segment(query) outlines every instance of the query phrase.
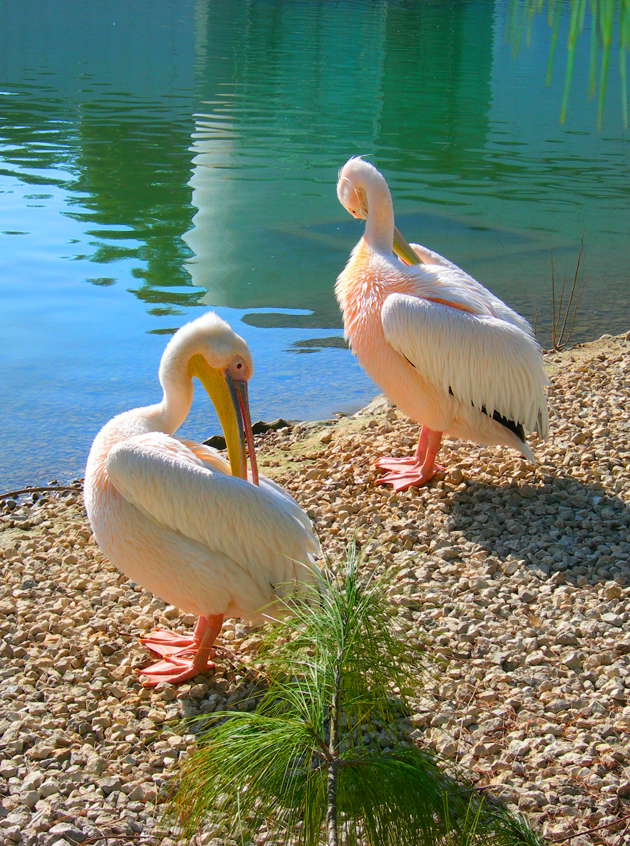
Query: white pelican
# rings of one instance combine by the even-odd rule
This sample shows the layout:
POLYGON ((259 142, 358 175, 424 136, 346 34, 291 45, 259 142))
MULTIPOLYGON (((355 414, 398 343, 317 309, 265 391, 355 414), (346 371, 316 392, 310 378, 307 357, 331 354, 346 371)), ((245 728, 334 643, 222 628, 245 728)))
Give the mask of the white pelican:
POLYGON ((345 335, 365 371, 402 412, 423 424, 414 459, 379 459, 377 466, 392 472, 378 481, 392 484, 395 491, 426 483, 441 468, 434 464, 443 433, 485 444, 511 446, 532 461, 524 430, 536 431, 543 440, 548 435, 548 413, 541 353, 529 323, 456 265, 425 247, 407 244, 395 227, 391 196, 385 179, 372 165, 357 157, 349 160, 340 171, 336 192, 341 203, 354 217, 366 219, 365 231, 336 282, 335 291, 343 315, 345 335), (392 254, 392 246, 402 262, 392 254))
POLYGON ((143 670, 151 686, 162 680, 178 683, 213 666, 208 660, 225 615, 260 620, 262 611, 292 583, 315 580, 313 562, 319 548, 309 520, 293 499, 272 481, 258 476, 247 399, 247 381, 253 373, 252 359, 245 341, 214 313, 208 313, 177 330, 164 351, 158 373, 163 392, 162 402, 120 414, 107 423, 96 437, 90 451, 85 478, 85 505, 95 537, 104 554, 128 577, 166 601, 199 617, 193 637, 157 630, 142 641, 165 659, 143 670), (188 415, 193 395, 192 376, 199 378, 214 404, 226 438, 229 463, 211 448, 172 436, 188 415), (248 481, 245 439, 252 471, 248 481))

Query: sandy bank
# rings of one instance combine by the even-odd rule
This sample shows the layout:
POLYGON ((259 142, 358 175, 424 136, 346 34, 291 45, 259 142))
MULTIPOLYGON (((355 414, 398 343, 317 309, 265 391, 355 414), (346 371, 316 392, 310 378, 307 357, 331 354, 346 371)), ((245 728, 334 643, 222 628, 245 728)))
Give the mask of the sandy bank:
MULTIPOLYGON (((447 441, 440 456, 449 471, 428 487, 395 495, 375 485, 374 458, 385 453, 405 454, 414 448, 418 429, 380 401, 353 417, 323 424, 306 424, 258 437, 262 470, 284 484, 311 514, 327 550, 333 554, 354 534, 375 549, 373 565, 399 569, 394 598, 410 636, 422 633, 434 654, 445 659, 444 673, 418 694, 413 721, 418 738, 448 759, 456 760, 533 819, 552 840, 593 830, 570 841, 574 844, 620 843, 630 795, 630 636, 626 633, 630 609, 630 342, 622 335, 546 357, 551 377, 552 435, 547 445, 532 443, 539 464, 533 468, 509 451, 447 441)), ((126 843, 152 828, 177 760, 195 740, 174 731, 182 716, 214 711, 247 694, 250 682, 219 656, 217 673, 174 689, 166 685, 152 693, 141 688, 132 670, 149 660, 136 638, 157 623, 181 629, 193 622, 125 579, 106 562, 91 538, 79 492, 41 497, 0 515, 0 632, 0 842, 33 844, 126 843)), ((246 657, 255 645, 255 634, 235 620, 226 624, 221 641, 246 657)), ((200 842, 219 845, 224 841, 209 831, 200 842)))

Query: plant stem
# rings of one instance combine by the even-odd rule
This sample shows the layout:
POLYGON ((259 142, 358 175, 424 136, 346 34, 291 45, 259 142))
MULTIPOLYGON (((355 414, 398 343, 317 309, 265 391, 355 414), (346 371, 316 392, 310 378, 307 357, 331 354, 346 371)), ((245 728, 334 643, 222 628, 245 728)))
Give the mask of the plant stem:
POLYGON ((327 840, 328 846, 338 846, 337 825, 337 790, 338 762, 336 754, 337 744, 339 708, 340 668, 341 654, 338 653, 334 673, 334 682, 330 709, 329 732, 329 753, 327 787, 327 840))

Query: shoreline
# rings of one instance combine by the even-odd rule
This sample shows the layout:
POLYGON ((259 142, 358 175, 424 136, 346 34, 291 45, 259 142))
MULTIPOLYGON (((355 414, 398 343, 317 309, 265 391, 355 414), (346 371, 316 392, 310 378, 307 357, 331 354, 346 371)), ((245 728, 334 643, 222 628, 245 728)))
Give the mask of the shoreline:
MULTIPOLYGON (((276 424, 285 421, 289 428, 303 427, 307 429, 327 429, 334 425, 341 419, 361 417, 373 410, 377 412, 388 403, 382 393, 377 393, 364 407, 333 412, 331 417, 312 420, 281 418, 271 421, 258 420, 253 425, 255 435, 262 432, 266 433, 269 428, 278 428, 276 424), (260 427, 258 433, 255 427, 260 427)), ((551 349, 542 348, 543 359, 549 374, 555 372, 557 358, 564 356, 572 360, 576 355, 580 358, 590 355, 592 350, 611 341, 621 341, 630 339, 630 330, 615 336, 606 333, 593 341, 577 342, 570 347, 558 353, 551 349)), ((14 490, 24 491, 23 495, 27 495, 32 491, 38 492, 47 487, 59 490, 66 488, 80 487, 84 477, 75 474, 74 478, 61 481, 51 480, 44 482, 25 482, 18 487, 14 486, 14 490)), ((224 449, 224 438, 219 432, 208 435, 202 442, 219 449, 224 449)), ((10 491, 4 492, 0 489, 0 503, 10 495, 10 491)))
MULTIPOLYGON (((412 452, 419 429, 378 397, 359 413, 326 421, 304 422, 256 437, 260 470, 287 487, 314 520, 326 551, 334 557, 353 536, 374 551, 370 566, 398 569, 392 600, 400 609, 400 624, 444 662, 440 675, 419 688, 412 718, 415 737, 523 813, 551 841, 574 835, 572 845, 615 844, 630 806, 630 635, 624 631, 630 619, 630 396, 630 332, 544 355, 551 379, 552 433, 546 446, 533 439, 534 467, 510 450, 446 440, 439 457, 449 468, 425 487, 396 494, 375 484, 374 457, 389 451, 412 452)), ((179 759, 196 742, 193 735, 178 732, 181 718, 221 710, 240 699, 253 708, 251 680, 219 652, 216 671, 175 688, 164 684, 152 691, 141 688, 133 670, 147 664, 149 654, 136 639, 157 624, 186 631, 194 621, 131 583, 106 561, 90 537, 79 490, 43 495, 30 505, 23 498, 11 512, 0 502, 0 632, 0 832, 9 843, 50 844, 129 842, 143 831, 149 844, 179 759)), ((228 645, 247 665, 256 647, 256 630, 234 620, 226 622, 218 645, 228 645)), ((209 831, 200 837, 204 846, 223 846, 222 837, 209 831)), ((178 837, 171 833, 160 842, 176 846, 178 837)))

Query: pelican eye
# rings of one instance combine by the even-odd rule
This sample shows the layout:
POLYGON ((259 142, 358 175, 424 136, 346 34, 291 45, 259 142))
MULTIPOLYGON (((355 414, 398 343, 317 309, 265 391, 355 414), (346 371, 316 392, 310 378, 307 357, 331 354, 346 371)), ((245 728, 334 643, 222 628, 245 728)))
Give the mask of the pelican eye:
POLYGON ((228 368, 234 377, 241 380, 249 378, 249 369, 247 363, 239 355, 232 360, 228 366, 228 368))

